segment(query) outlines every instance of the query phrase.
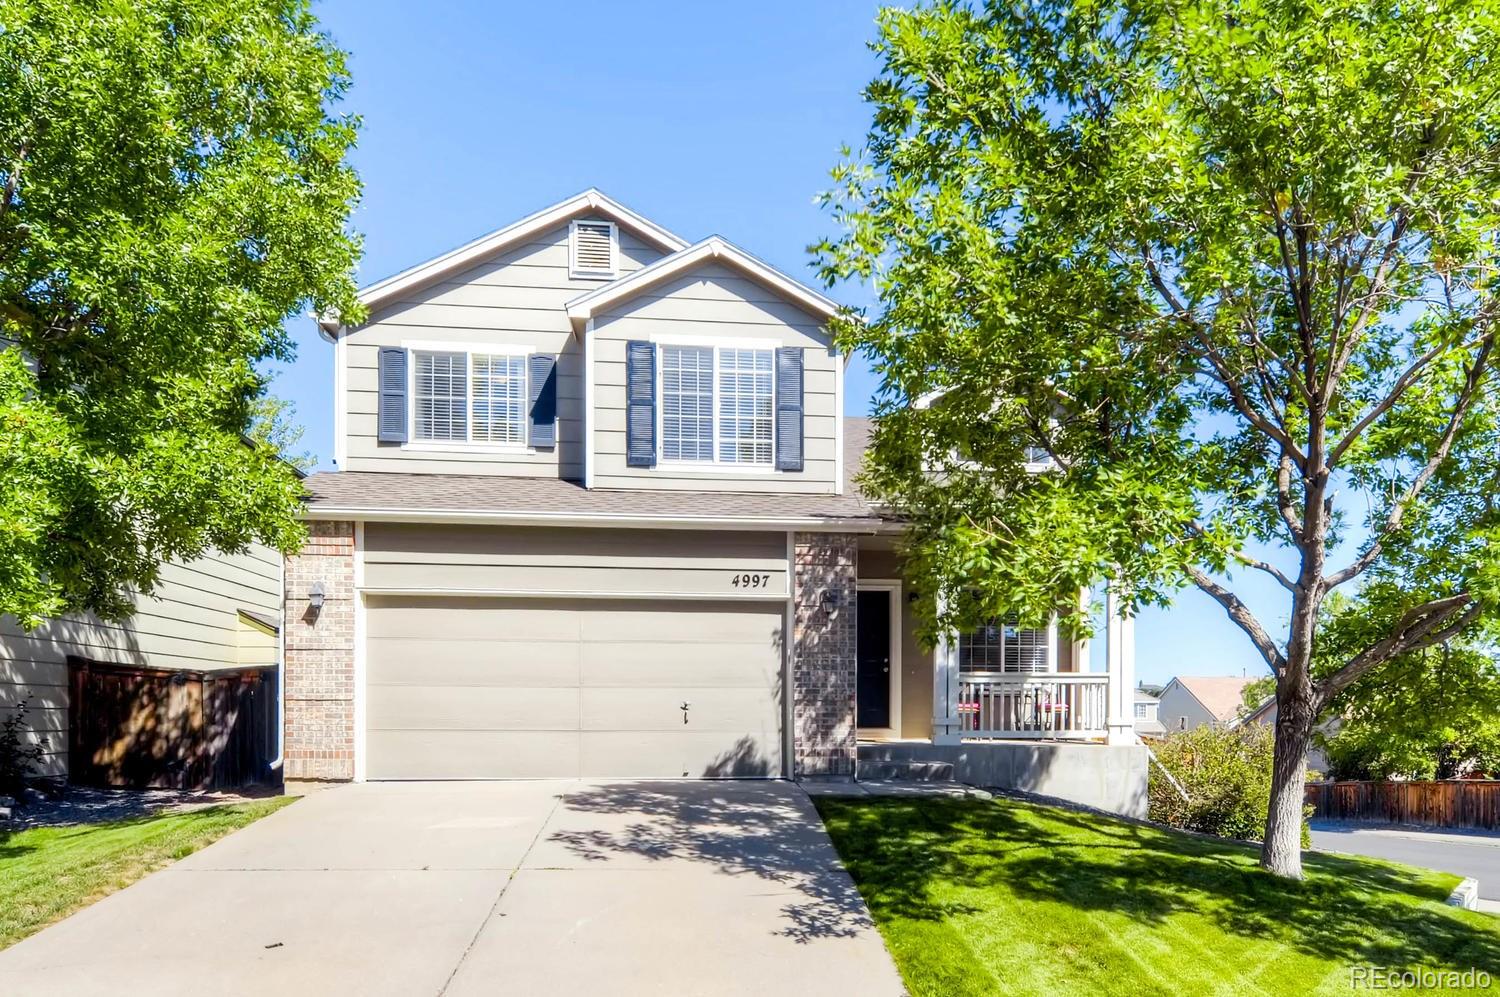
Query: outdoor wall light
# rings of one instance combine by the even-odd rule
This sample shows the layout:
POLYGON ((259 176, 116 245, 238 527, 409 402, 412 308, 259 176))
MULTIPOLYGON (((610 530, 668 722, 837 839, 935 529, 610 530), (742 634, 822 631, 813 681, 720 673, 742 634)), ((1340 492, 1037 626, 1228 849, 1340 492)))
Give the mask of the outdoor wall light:
POLYGON ((826 611, 830 611, 836 608, 839 603, 839 592, 834 589, 825 589, 821 595, 822 608, 826 611))
POLYGON ((325 590, 322 581, 317 581, 310 587, 308 598, 310 608, 315 612, 320 611, 323 605, 325 597, 325 590))

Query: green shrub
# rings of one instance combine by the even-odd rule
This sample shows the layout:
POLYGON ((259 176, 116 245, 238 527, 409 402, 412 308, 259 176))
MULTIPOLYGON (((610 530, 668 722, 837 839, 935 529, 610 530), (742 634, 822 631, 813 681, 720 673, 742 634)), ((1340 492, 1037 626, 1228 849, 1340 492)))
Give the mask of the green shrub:
MULTIPOLYGON (((1249 724, 1236 729, 1203 726, 1191 731, 1175 732, 1152 746, 1160 765, 1151 765, 1149 781, 1149 814, 1152 820, 1177 828, 1244 840, 1262 840, 1269 805, 1274 743, 1274 729, 1260 724, 1249 724), (1188 794, 1186 802, 1161 771, 1164 766, 1188 794)), ((1304 819, 1303 846, 1310 844, 1310 833, 1304 819)))
POLYGON ((32 739, 25 736, 31 725, 28 719, 30 700, 29 696, 18 701, 12 710, 0 717, 0 794, 9 795, 18 794, 44 757, 47 740, 44 736, 32 739))

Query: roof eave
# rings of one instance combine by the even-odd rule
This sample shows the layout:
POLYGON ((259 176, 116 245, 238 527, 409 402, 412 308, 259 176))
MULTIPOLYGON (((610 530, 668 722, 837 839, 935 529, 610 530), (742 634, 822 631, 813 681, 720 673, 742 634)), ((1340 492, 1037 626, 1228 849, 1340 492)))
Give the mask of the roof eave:
POLYGON ((572 300, 566 306, 567 314, 576 334, 582 335, 587 323, 601 312, 671 278, 708 262, 721 262, 731 265, 811 313, 830 321, 844 310, 835 302, 719 236, 711 236, 654 263, 572 300))

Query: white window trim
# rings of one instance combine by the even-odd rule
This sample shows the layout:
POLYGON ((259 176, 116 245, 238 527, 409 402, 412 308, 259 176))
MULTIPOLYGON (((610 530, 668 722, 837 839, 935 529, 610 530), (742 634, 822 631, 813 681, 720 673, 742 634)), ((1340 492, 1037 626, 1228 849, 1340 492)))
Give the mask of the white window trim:
POLYGON ((778 398, 774 351, 782 344, 774 340, 734 339, 714 339, 668 335, 654 335, 649 339, 655 345, 656 393, 654 401, 657 466, 679 471, 763 475, 776 475, 775 424, 778 398), (772 352, 771 433, 771 459, 763 464, 720 460, 720 349, 761 350, 772 352), (712 387, 713 461, 670 459, 665 457, 663 429, 664 411, 664 378, 662 374, 662 346, 671 346, 712 349, 713 359, 712 387))
POLYGON ((613 280, 620 275, 619 227, 615 222, 602 219, 583 218, 570 220, 569 227, 568 257, 569 275, 570 279, 595 280, 613 280), (609 270, 599 270, 576 267, 577 258, 576 249, 577 231, 580 223, 608 226, 610 234, 610 249, 611 265, 609 270))
POLYGON ((407 441, 400 446, 402 451, 477 454, 520 454, 533 455, 538 452, 527 443, 527 406, 530 395, 523 389, 521 425, 521 440, 513 445, 472 440, 474 395, 473 388, 473 356, 478 355, 521 359, 525 384, 529 386, 530 357, 539 351, 532 347, 511 347, 494 344, 422 342, 403 342, 402 347, 408 352, 407 377, 407 441), (421 440, 416 437, 417 414, 416 378, 417 370, 416 352, 459 353, 465 354, 466 386, 466 432, 471 438, 465 441, 447 440, 421 440))

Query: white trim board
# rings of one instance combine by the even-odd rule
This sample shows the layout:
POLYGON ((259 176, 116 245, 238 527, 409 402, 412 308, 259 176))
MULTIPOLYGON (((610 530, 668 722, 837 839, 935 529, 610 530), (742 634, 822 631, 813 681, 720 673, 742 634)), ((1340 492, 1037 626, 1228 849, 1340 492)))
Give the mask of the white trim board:
POLYGON ((724 262, 811 313, 826 320, 836 317, 842 311, 838 304, 719 236, 712 236, 573 300, 565 307, 576 334, 581 334, 588 322, 604 311, 671 278, 690 271, 707 262, 724 262))
POLYGON ((411 291, 473 266, 490 256, 584 213, 594 212, 620 224, 666 252, 675 253, 689 245, 685 240, 624 206, 595 188, 583 192, 470 242, 451 251, 368 286, 359 291, 359 300, 371 311, 411 291))
POLYGON ((889 593, 890 603, 890 631, 889 726, 876 728, 862 727, 857 728, 859 735, 870 735, 883 739, 892 740, 901 738, 902 720, 901 711, 902 677, 904 666, 902 650, 904 637, 902 628, 903 584, 900 579, 856 578, 856 591, 881 591, 889 593))
POLYGON ((325 506, 306 510, 303 517, 308 520, 361 520, 371 522, 416 522, 527 525, 560 525, 643 526, 686 529, 725 528, 751 531, 848 532, 862 534, 901 533, 903 524, 862 518, 748 518, 725 516, 668 516, 539 512, 520 511, 508 512, 432 509, 391 509, 325 506))

